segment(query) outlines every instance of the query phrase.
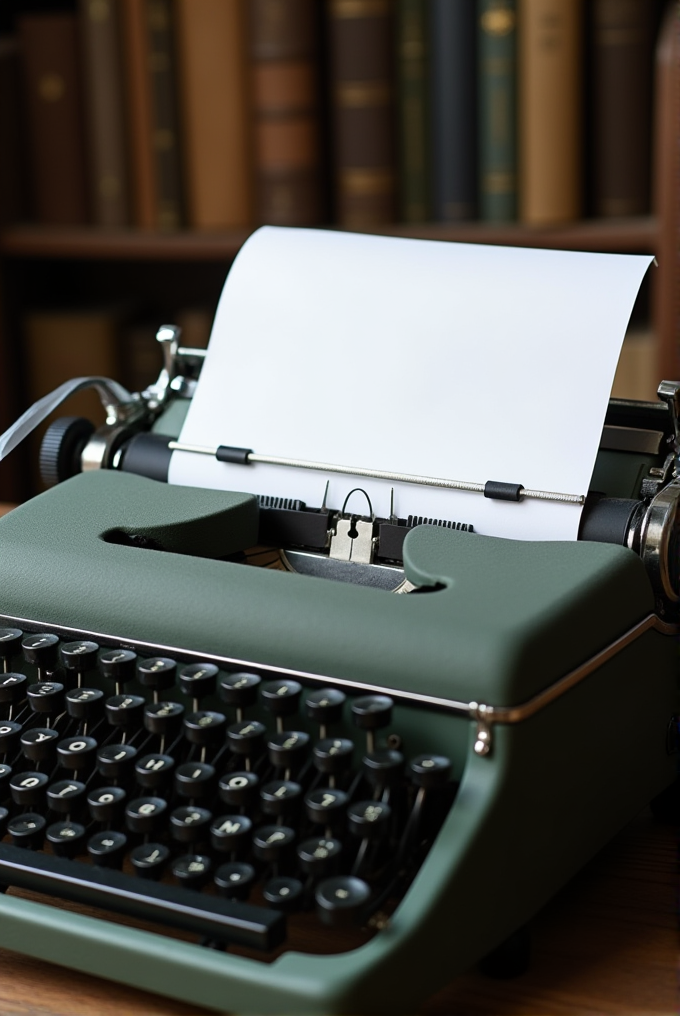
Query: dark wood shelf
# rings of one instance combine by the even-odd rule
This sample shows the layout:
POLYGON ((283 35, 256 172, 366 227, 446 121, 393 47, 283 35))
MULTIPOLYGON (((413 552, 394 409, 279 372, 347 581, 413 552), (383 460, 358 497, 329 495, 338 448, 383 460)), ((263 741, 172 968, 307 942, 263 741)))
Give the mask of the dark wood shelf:
MULTIPOLYGON (((182 231, 171 233, 135 230, 111 230, 83 227, 49 227, 34 225, 15 225, 0 232, 0 255, 15 258, 52 258, 161 261, 220 261, 232 259, 252 231, 245 229, 216 232, 182 231)), ((655 253, 658 243, 658 226, 654 216, 615 220, 591 219, 547 227, 531 227, 521 224, 499 225, 475 222, 456 224, 441 223, 403 224, 372 228, 370 232, 396 236, 485 244, 609 252, 630 252, 655 253)))

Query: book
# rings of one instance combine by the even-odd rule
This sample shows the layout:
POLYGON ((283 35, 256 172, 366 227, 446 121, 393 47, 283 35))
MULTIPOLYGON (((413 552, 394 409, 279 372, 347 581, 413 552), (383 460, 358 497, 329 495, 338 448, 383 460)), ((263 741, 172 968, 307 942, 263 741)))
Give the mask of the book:
POLYGON ((29 143, 33 212, 39 222, 47 224, 81 224, 87 221, 88 215, 85 143, 80 72, 77 18, 70 14, 26 15, 18 19, 19 39, 22 53, 29 143))
POLYGON ((649 0, 594 0, 592 15, 592 106, 593 210, 596 216, 615 217, 645 214, 649 209, 651 118, 652 49, 655 9, 649 0))
POLYGON ((178 56, 180 120, 183 131, 183 148, 188 225, 200 229, 215 229, 245 226, 252 222, 250 113, 247 75, 246 14, 243 0, 176 0, 175 9, 178 56))
POLYGON ((478 106, 479 210, 481 219, 487 221, 513 221, 516 217, 517 177, 516 168, 516 0, 477 0, 478 44, 478 106))
POLYGON ((26 169, 25 164, 25 143, 21 113, 22 98, 18 41, 15 36, 0 36, 0 153, 0 223, 18 222, 27 215, 26 169))
POLYGON ((360 229, 394 221, 396 194, 395 145, 393 115, 393 45, 391 4, 386 0, 329 0, 328 19, 334 189, 336 219, 344 227, 360 229))
POLYGON ((322 220, 321 142, 319 118, 318 46, 316 0, 249 0, 249 16, 254 143, 255 215, 258 222, 282 225, 314 225, 322 220))
POLYGON ((396 12, 397 16, 397 69, 398 91, 397 103, 399 192, 399 218, 406 222, 425 222, 430 216, 429 108, 428 65, 428 6, 426 0, 398 0, 396 12))
POLYGON ((476 18, 475 0, 431 0, 430 9, 431 132, 432 192, 433 216, 436 221, 456 221, 474 218, 477 212, 476 18))
POLYGON ((518 45, 519 63, 518 116, 520 125, 519 176, 520 218, 528 224, 547 224, 576 219, 582 214, 582 101, 581 90, 583 7, 582 0, 518 0, 518 45))
POLYGON ((144 228, 174 229, 183 224, 179 128, 176 94, 176 65, 173 34, 173 13, 171 0, 121 0, 121 15, 125 46, 125 65, 135 224, 144 228))
POLYGON ((129 217, 126 141, 125 137, 118 11, 112 0, 79 0, 79 22, 84 80, 85 113, 87 130, 88 164, 90 180, 90 199, 94 222, 99 225, 116 227, 127 225, 129 217))

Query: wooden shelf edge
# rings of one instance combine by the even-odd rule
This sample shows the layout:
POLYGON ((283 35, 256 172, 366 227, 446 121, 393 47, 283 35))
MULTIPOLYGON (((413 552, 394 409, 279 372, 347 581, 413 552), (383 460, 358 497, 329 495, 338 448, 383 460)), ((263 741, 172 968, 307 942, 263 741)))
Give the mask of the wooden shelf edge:
MULTIPOLYGON (((16 225, 4 229, 0 234, 0 255, 15 258, 55 258, 157 261, 230 261, 253 231, 247 228, 222 232, 188 231, 169 233, 135 230, 111 230, 83 227, 48 227, 32 225, 16 225)), ((400 224, 373 227, 362 231, 404 237, 499 245, 609 252, 655 253, 658 246, 658 227, 656 219, 652 216, 617 220, 586 220, 549 227, 532 227, 521 224, 499 225, 475 222, 455 224, 442 223, 400 224)))

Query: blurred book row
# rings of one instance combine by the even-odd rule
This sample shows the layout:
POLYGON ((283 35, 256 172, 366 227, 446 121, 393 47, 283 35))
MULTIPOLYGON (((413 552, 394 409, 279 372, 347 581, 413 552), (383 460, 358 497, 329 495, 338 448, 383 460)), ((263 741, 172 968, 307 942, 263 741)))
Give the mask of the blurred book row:
POLYGON ((645 214, 649 210, 653 51, 662 0, 78 0, 63 9, 16 14, 13 33, 0 40, 0 215, 53 224, 93 224, 115 227, 225 229, 262 223, 305 225, 332 222, 359 229, 396 221, 519 220, 530 223, 561 222, 589 215, 616 217, 645 214))

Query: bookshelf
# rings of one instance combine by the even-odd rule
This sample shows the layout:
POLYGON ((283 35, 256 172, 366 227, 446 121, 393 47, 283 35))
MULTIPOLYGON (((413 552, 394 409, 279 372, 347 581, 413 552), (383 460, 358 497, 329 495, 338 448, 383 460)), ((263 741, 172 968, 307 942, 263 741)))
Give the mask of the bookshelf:
MULTIPOLYGON (((215 307, 229 266, 252 229, 159 231, 148 229, 10 224, 0 228, 0 345, 4 367, 0 380, 0 428, 5 429, 27 405, 21 321, 25 310, 65 294, 73 304, 98 300, 141 300, 165 319, 175 306, 194 303, 215 307)), ((657 47, 654 140, 654 214, 622 219, 588 218, 551 226, 531 226, 520 223, 494 224, 476 221, 456 223, 399 223, 367 227, 366 232, 439 240, 621 253, 655 253, 660 266, 651 271, 645 299, 656 338, 657 377, 680 377, 679 346, 680 314, 680 14, 673 3, 667 9, 657 47)), ((20 501, 30 493, 26 455, 16 452, 0 466, 0 494, 5 500, 20 501)))

